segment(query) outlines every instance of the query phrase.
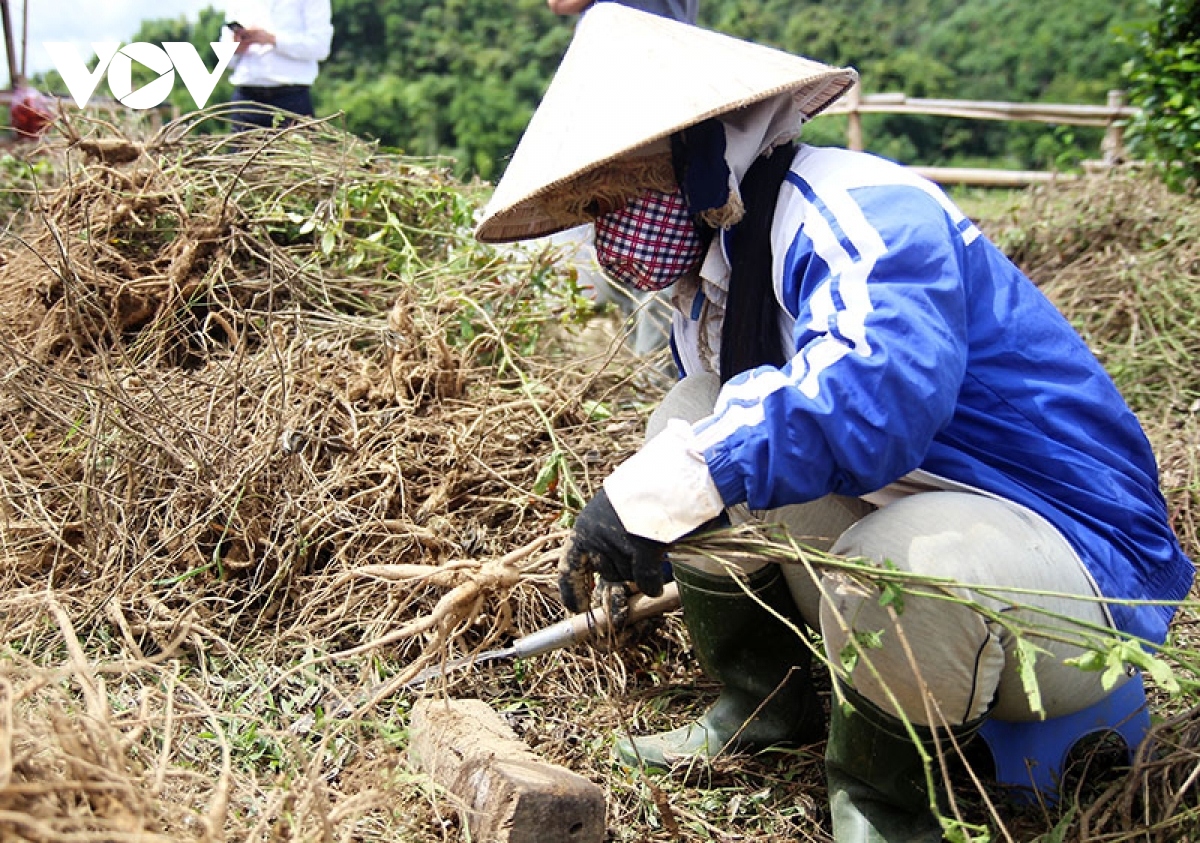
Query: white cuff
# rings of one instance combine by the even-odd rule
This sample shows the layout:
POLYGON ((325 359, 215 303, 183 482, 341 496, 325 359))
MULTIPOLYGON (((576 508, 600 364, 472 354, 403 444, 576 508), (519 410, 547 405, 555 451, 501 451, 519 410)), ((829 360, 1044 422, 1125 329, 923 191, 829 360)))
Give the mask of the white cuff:
POLYGON ((634 535, 666 543, 673 541, 720 514, 725 506, 708 470, 703 454, 693 447, 694 438, 691 425, 681 419, 671 419, 664 430, 644 445, 642 449, 621 464, 604 482, 604 488, 625 529, 634 535))

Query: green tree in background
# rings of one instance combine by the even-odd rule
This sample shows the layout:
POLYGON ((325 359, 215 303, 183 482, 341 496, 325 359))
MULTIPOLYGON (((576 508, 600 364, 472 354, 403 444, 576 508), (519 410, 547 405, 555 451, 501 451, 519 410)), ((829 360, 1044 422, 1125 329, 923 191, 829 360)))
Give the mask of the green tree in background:
MULTIPOLYGON (((200 11, 195 22, 183 17, 144 20, 130 41, 157 44, 168 42, 189 42, 196 47, 198 54, 210 72, 215 68, 217 60, 209 44, 219 41, 223 22, 222 14, 213 8, 209 7, 200 11)), ((67 97, 67 88, 58 72, 54 70, 35 76, 32 83, 41 91, 67 97)), ((182 113, 194 110, 195 104, 185 86, 176 84, 164 105, 182 113)), ((227 101, 232 93, 232 87, 228 81, 226 73, 218 82, 208 100, 209 104, 227 101)), ((132 79, 134 90, 153 80, 156 75, 135 62, 132 68, 132 79)), ((101 80, 92 95, 93 100, 111 96, 105 81, 101 80)), ((80 54, 89 69, 95 68, 96 57, 87 53, 81 44, 80 54)))
POLYGON ((446 0, 436 4, 423 0, 338 0, 334 4, 335 43, 313 90, 320 110, 343 110, 348 129, 413 154, 453 156, 461 176, 471 172, 485 178, 496 178, 536 106, 571 38, 571 23, 557 20, 546 8, 545 0, 446 0))
MULTIPOLYGON (((209 44, 219 41, 224 20, 222 13, 210 6, 200 11, 196 22, 184 18, 145 20, 131 41, 158 44, 165 42, 189 42, 195 46, 200 57, 210 72, 216 65, 217 59, 209 44)), ((184 85, 176 83, 167 102, 181 113, 195 110, 195 103, 184 85)), ((209 105, 229 101, 232 93, 227 71, 217 84, 208 100, 209 105)), ((140 66, 135 64, 134 88, 152 78, 144 73, 140 66)))
MULTIPOLYGON (((863 0, 855 3, 814 0, 701 0, 701 22, 713 28, 832 64, 853 66, 859 71, 865 93, 902 92, 914 98, 1105 104, 1108 90, 1122 85, 1121 68, 1132 52, 1115 38, 1116 28, 1144 14, 1147 0, 1075 0, 1068 9, 1048 14, 1045 3, 986 0, 863 0)), ((904 115, 868 115, 863 122, 868 148, 906 163, 931 165, 980 164, 1020 168, 1071 165, 1098 154, 1101 130, 1058 130, 1041 125, 972 121, 904 115)))
MULTIPOLYGON (((957 6, 931 30, 924 52, 955 71, 956 99, 1105 104, 1108 90, 1122 85, 1121 68, 1131 53, 1116 37, 1120 26, 1143 15, 1147 4, 1141 0, 1077 0, 1055 12, 1047 13, 1046 7, 1020 3, 976 3, 957 6)), ((968 133, 957 142, 984 161, 1009 160, 1012 166, 1067 167, 1077 164, 1082 157, 1096 158, 1103 130, 1063 126, 1056 131, 1041 124, 1012 124, 957 121, 957 129, 968 133)))
MULTIPOLYGON (((1125 84, 1121 67, 1135 55, 1169 69, 1134 79, 1150 102, 1167 102, 1194 82, 1195 41, 1172 41, 1200 0, 1076 0, 1067 7, 1049 9, 1037 0, 701 0, 700 22, 704 27, 859 71, 865 92, 903 92, 911 97, 1104 104, 1108 90, 1125 84), (1160 26, 1136 44, 1113 33, 1150 17, 1151 3, 1165 11, 1160 26), (1170 76, 1173 94, 1150 84, 1170 76)), ((497 180, 570 41, 577 18, 553 16, 543 0, 333 0, 334 42, 313 89, 318 115, 340 113, 351 132, 411 154, 452 156, 459 175, 497 180)), ((866 148, 908 164, 1032 168, 1070 167, 1099 154, 1100 130, 901 115, 865 115, 866 148)), ((217 40, 223 15, 210 6, 195 23, 179 20, 146 22, 134 41, 189 40, 212 62, 208 42, 217 40)), ((825 145, 845 143, 845 117, 817 117, 806 129, 805 139, 825 145)), ((1175 111, 1170 130, 1144 136, 1160 144, 1180 135, 1195 112, 1175 111)), ((193 107, 185 90, 179 85, 171 99, 182 111, 193 107)), ((231 87, 223 80, 210 102, 228 100, 231 87)))
POLYGON ((1131 148, 1142 156, 1157 163, 1167 184, 1177 191, 1195 191, 1200 183, 1200 0, 1155 0, 1158 17, 1133 32, 1129 40, 1135 44, 1137 55, 1127 66, 1131 103, 1143 109, 1141 116, 1132 123, 1130 135, 1131 148))

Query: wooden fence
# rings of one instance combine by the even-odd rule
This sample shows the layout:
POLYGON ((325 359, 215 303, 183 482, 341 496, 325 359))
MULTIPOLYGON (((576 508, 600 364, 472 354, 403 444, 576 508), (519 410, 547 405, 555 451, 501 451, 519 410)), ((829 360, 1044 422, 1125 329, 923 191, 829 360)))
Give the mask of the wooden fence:
MULTIPOLYGON (((1085 168, 1098 168, 1112 165, 1124 159, 1123 132, 1128 119, 1140 113, 1139 109, 1125 105, 1123 91, 1110 90, 1107 104, 1102 106, 1065 104, 1023 103, 909 98, 903 93, 862 94, 859 86, 855 85, 846 96, 832 105, 824 114, 844 114, 848 115, 847 144, 852 150, 864 149, 861 115, 875 113, 909 114, 983 120, 1021 121, 1106 128, 1099 160, 1085 163, 1085 168)), ((1022 171, 974 168, 915 167, 914 170, 939 183, 1002 187, 1016 187, 1071 177, 1063 174, 1045 171, 1022 171)))

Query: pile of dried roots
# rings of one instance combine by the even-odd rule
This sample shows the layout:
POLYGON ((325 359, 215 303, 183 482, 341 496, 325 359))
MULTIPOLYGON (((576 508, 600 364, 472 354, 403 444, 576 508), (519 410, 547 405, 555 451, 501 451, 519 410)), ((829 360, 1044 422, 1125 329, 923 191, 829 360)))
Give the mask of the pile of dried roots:
MULTIPOLYGON (((575 320, 577 304, 565 280, 549 273, 549 256, 501 254, 471 240, 474 187, 456 183, 438 162, 387 155, 321 121, 233 136, 201 131, 221 117, 218 109, 186 118, 143 140, 101 123, 68 122, 40 154, 55 161, 55 178, 27 198, 0 245, 0 353, 5 361, 0 413, 0 827, 30 839, 255 839, 292 822, 304 838, 375 807, 362 783, 347 804, 319 794, 346 764, 380 763, 381 753, 328 748, 340 731, 314 725, 349 706, 360 716, 430 662, 485 648, 558 618, 549 585, 564 516, 641 436, 622 366, 536 351, 575 320), (263 802, 262 768, 296 780, 263 802), (237 770, 246 751, 274 756, 261 768, 237 770)), ((620 343, 598 349, 607 359, 622 355, 620 343)))

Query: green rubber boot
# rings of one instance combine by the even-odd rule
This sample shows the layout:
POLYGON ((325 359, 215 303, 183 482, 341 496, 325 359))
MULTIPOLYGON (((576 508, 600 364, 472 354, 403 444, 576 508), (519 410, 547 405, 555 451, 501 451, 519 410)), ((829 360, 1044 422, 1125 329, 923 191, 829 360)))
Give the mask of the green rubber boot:
MULTIPOLYGON (((917 747, 899 719, 890 716, 856 692, 843 686, 842 690, 850 706, 849 710, 835 699, 831 705, 830 730, 826 750, 826 771, 834 841, 838 843, 933 843, 944 840, 941 825, 931 809, 924 765, 917 747)), ((952 730, 961 746, 982 723, 982 719, 952 730)), ((923 741, 932 741, 928 729, 918 726, 914 729, 923 741)), ((949 739, 942 737, 944 749, 949 739)))
POLYGON ((617 758, 631 766, 639 764, 661 769, 708 760, 725 750, 755 751, 774 745, 796 746, 814 742, 824 737, 824 712, 811 682, 811 652, 794 631, 746 592, 750 592, 802 630, 804 626, 779 567, 773 564, 748 576, 745 590, 730 577, 714 576, 677 562, 674 567, 686 626, 703 671, 724 685, 718 699, 700 719, 667 733, 617 740, 617 758))

